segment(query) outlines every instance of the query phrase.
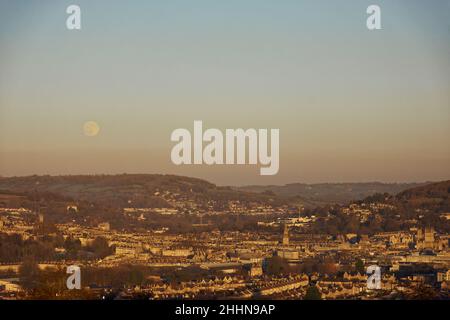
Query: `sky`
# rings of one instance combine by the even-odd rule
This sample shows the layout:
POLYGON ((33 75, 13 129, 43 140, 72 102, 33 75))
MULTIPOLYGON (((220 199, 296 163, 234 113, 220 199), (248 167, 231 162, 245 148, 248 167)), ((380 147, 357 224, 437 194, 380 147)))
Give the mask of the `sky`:
POLYGON ((0 0, 0 175, 134 173, 166 173, 200 177, 221 185, 380 181, 385 182, 437 181, 450 178, 450 0, 419 1, 415 0, 307 0, 226 0, 159 1, 63 0, 0 0), (276 176, 260 176, 259 165, 192 165, 176 166, 171 162, 170 153, 174 143, 170 141, 171 132, 179 127, 193 130, 193 120, 202 120, 204 128, 276 128, 280 130, 280 170, 276 176), (381 9, 381 30, 369 31, 366 26, 367 6, 377 4, 381 9), (75 3, 81 7, 81 30, 68 30, 66 7, 75 3), (86 135, 83 128, 87 121, 95 121, 99 127, 98 135, 86 135))

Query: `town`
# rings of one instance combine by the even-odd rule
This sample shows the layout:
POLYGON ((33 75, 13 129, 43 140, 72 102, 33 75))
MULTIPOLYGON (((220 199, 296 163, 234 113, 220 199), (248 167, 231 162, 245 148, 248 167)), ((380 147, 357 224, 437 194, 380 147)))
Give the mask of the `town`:
MULTIPOLYGON (((124 207, 103 208, 109 215, 97 213, 98 205, 34 191, 29 196, 3 192, 0 199, 0 298, 7 299, 44 298, 49 299, 79 298, 88 299, 449 299, 450 259, 449 237, 450 211, 430 213, 431 207, 423 206, 402 212, 399 196, 377 195, 343 205, 336 205, 320 208, 307 208, 284 203, 237 200, 192 200, 191 193, 175 192, 159 187, 150 196, 170 206, 142 206, 142 202, 131 196, 124 203, 124 207), (65 287, 66 267, 78 265, 81 271, 81 290, 69 290, 65 287), (376 265, 381 269, 380 289, 368 288, 367 267, 376 265)), ((447 189, 449 182, 436 184, 447 189)), ((412 197, 406 190, 402 197, 412 197)))

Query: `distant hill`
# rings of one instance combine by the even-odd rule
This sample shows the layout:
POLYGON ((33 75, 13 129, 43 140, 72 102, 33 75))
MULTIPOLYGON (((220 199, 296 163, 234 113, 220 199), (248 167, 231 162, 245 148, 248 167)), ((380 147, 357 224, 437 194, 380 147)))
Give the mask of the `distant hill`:
POLYGON ((335 203, 344 204, 351 201, 360 200, 377 193, 388 193, 394 195, 411 188, 425 185, 427 183, 387 183, 371 182, 369 183, 333 183, 307 184, 297 183, 278 186, 274 185, 262 186, 246 186, 237 188, 237 190, 261 193, 272 193, 277 196, 290 198, 298 203, 302 203, 307 207, 315 207, 335 203))
POLYGON ((428 184, 422 186, 411 188, 399 193, 397 196, 398 199, 402 199, 409 200, 416 198, 430 198, 449 199, 450 191, 450 180, 440 182, 428 184))
POLYGON ((397 194, 396 199, 398 201, 405 202, 412 207, 421 208, 446 210, 447 212, 450 208, 450 180, 449 180, 409 189, 397 194))
POLYGON ((9 193, 28 194, 39 193, 42 198, 42 194, 58 195, 78 201, 86 201, 95 203, 112 204, 119 206, 127 206, 128 201, 132 199, 133 205, 145 207, 171 207, 168 203, 156 193, 170 192, 180 198, 200 203, 210 200, 224 201, 235 200, 251 202, 274 203, 277 197, 244 191, 234 190, 228 187, 220 187, 201 179, 172 175, 150 174, 122 174, 120 175, 84 175, 62 176, 36 176, 0 178, 0 193, 9 193))
POLYGON ((337 203, 343 204, 356 200, 360 200, 377 193, 388 193, 394 195, 405 191, 404 198, 413 192, 418 194, 424 184, 410 183, 393 184, 381 183, 339 183, 305 184, 298 183, 276 186, 221 187, 201 179, 173 175, 151 174, 122 174, 118 175, 85 175, 51 176, 0 177, 0 194, 13 193, 21 195, 29 195, 38 192, 41 198, 45 195, 50 198, 62 197, 67 200, 82 201, 120 206, 127 206, 128 201, 132 200, 134 205, 145 207, 171 207, 163 198, 156 193, 168 192, 181 198, 201 204, 213 200, 220 201, 237 200, 245 202, 257 202, 261 203, 302 205, 309 208, 337 203))
POLYGON ((359 205, 363 205, 372 212, 365 221, 361 221, 356 212, 349 214, 341 209, 331 208, 314 209, 309 211, 322 217, 326 217, 326 219, 312 226, 312 231, 317 233, 340 234, 350 233, 365 234, 374 234, 380 232, 386 232, 404 230, 408 230, 413 227, 434 227, 435 230, 442 234, 448 235, 450 231, 450 225, 447 215, 450 211, 450 181, 442 181, 421 186, 417 186, 400 192, 395 195, 389 194, 384 192, 376 193, 363 199, 355 201, 354 204, 359 205), (376 206, 367 206, 376 203, 376 206), (384 203, 387 206, 379 206, 384 203))

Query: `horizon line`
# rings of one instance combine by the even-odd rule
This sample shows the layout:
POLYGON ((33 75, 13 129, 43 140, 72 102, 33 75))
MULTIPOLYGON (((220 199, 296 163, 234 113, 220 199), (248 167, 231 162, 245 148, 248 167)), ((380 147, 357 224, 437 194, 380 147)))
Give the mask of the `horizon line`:
POLYGON ((170 173, 130 173, 125 172, 121 173, 93 173, 71 174, 39 174, 17 175, 0 175, 0 179, 24 178, 37 177, 63 177, 86 176, 103 176, 140 175, 144 176, 149 175, 173 176, 197 179, 205 181, 221 187, 253 187, 276 186, 286 186, 294 184, 312 185, 335 184, 425 184, 442 182, 446 181, 450 181, 450 178, 435 180, 409 181, 400 181, 390 182, 378 180, 358 181, 344 181, 336 182, 338 181, 316 182, 303 182, 297 181, 278 184, 242 184, 238 185, 222 184, 218 184, 211 180, 194 176, 189 176, 170 173))

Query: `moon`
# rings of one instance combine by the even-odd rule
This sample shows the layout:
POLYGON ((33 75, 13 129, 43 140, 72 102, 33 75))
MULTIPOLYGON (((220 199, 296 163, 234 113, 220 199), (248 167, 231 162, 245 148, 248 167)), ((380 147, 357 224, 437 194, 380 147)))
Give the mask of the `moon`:
POLYGON ((84 123, 83 129, 84 135, 89 137, 93 137, 97 136, 100 130, 99 124, 94 121, 88 121, 84 123))

